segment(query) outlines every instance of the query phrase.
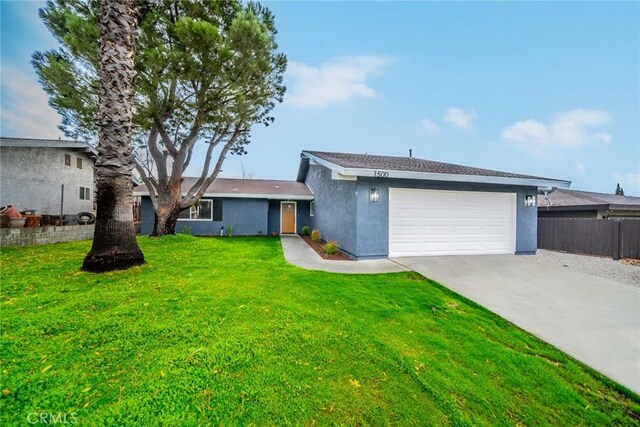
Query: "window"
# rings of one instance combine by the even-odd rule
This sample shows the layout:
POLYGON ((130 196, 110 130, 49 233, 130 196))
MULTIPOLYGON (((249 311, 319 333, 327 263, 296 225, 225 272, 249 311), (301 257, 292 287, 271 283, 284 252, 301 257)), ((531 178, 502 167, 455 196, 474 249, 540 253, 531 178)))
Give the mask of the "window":
POLYGON ((81 186, 79 189, 79 196, 80 200, 90 200, 90 188, 84 187, 81 186))
POLYGON ((64 157, 64 162, 65 166, 71 166, 71 155, 67 154, 65 154, 64 157))
POLYGON ((310 208, 309 206, 310 212, 310 217, 314 217, 315 210, 315 206, 314 201, 311 201, 310 204, 310 208))
POLYGON ((80 158, 75 159, 77 160, 76 165, 78 169, 82 169, 83 165, 82 164, 82 159, 80 158))
POLYGON ((193 206, 180 212, 179 219, 190 220, 207 220, 222 221, 222 200, 216 199, 203 199, 193 206))

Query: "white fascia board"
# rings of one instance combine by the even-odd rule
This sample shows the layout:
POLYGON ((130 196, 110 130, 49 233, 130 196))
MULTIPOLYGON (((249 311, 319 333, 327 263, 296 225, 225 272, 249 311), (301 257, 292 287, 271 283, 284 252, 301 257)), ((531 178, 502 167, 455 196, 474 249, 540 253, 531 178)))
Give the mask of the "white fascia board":
POLYGON ((331 170, 331 176, 332 180, 353 181, 357 181, 357 176, 351 175, 344 175, 341 173, 335 170, 331 170))
MULTIPOLYGON (((309 195, 265 194, 256 194, 234 193, 204 193, 200 198, 239 198, 260 199, 283 200, 314 200, 314 195, 309 195)), ((134 190, 133 196, 148 196, 150 195, 148 191, 135 192, 134 190)), ((187 194, 184 192, 183 196, 187 194)))
POLYGON ((554 187, 563 188, 569 188, 571 181, 547 179, 506 177, 453 174, 389 170, 385 169, 345 168, 325 160, 303 151, 304 155, 314 160, 319 164, 324 166, 342 175, 346 176, 380 178, 375 176, 375 172, 384 172, 389 174, 381 180, 392 178, 423 180, 480 183, 525 186, 533 186, 545 189, 550 189, 554 187))
POLYGON ((258 194, 236 193, 205 193, 202 197, 230 198, 250 198, 254 199, 293 200, 312 200, 314 199, 313 195, 299 195, 277 194, 258 194))

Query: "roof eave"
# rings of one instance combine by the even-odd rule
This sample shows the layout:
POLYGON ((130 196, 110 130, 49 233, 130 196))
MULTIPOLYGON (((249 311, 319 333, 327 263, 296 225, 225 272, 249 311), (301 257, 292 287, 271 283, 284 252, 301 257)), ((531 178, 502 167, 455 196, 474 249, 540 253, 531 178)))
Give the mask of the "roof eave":
POLYGON ((634 205, 614 204, 610 204, 609 206, 609 210, 630 211, 640 211, 640 204, 634 205))
MULTIPOLYGON (((221 198, 240 198, 257 199, 280 200, 314 200, 314 195, 304 195, 282 194, 269 194, 247 193, 205 193, 200 197, 204 198, 208 197, 221 198)), ((138 192, 134 191, 133 196, 150 196, 149 191, 142 191, 138 192)), ((186 193, 182 194, 186 196, 186 193)))
POLYGON ((608 205, 604 204, 602 205, 548 205, 550 206, 542 205, 538 205, 538 210, 541 211, 590 211, 594 210, 597 211, 603 211, 608 209, 608 205))
MULTIPOLYGON (((561 188, 569 188, 571 181, 536 178, 526 178, 506 177, 475 175, 452 174, 408 171, 388 170, 383 171, 388 174, 388 178, 427 180, 435 181, 466 182, 495 184, 527 186, 534 186, 542 189, 561 188)), ((302 154, 306 157, 313 160, 319 164, 336 171, 343 175, 351 176, 376 177, 376 172, 380 172, 380 170, 364 168, 346 168, 335 164, 326 160, 313 155, 303 150, 302 154)))

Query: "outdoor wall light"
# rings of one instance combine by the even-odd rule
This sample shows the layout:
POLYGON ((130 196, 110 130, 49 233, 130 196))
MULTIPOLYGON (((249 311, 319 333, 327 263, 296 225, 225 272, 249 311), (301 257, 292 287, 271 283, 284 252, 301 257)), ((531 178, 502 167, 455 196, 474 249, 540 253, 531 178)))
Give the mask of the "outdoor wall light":
POLYGON ((530 207, 531 207, 535 206, 535 197, 532 195, 526 195, 524 199, 525 206, 530 207))
POLYGON ((370 191, 370 201, 373 202, 378 202, 379 200, 379 191, 375 188, 371 188, 370 191))

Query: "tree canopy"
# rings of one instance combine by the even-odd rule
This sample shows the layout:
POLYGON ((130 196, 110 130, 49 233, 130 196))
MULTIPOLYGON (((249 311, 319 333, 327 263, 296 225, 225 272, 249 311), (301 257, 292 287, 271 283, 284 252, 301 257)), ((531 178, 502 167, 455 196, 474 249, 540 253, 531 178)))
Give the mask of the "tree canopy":
MULTIPOLYGON (((238 0, 216 1, 176 0, 138 1, 140 19, 135 65, 137 73, 134 88, 134 118, 137 169, 151 194, 157 214, 161 212, 160 205, 167 204, 166 209, 173 210, 164 199, 175 199, 181 182, 184 171, 189 166, 196 143, 208 144, 200 179, 179 201, 179 210, 193 205, 217 175, 228 153, 245 154, 251 126, 255 124, 269 125, 273 120, 271 113, 277 102, 281 102, 285 91, 283 76, 287 64, 285 54, 277 52, 276 29, 273 15, 268 9, 256 3, 243 4, 238 0)), ((44 88, 49 95, 50 103, 62 116, 61 130, 71 137, 94 138, 97 131, 98 57, 99 32, 97 22, 99 1, 95 0, 50 0, 40 12, 41 18, 60 44, 60 48, 34 54, 32 62, 44 88)))

